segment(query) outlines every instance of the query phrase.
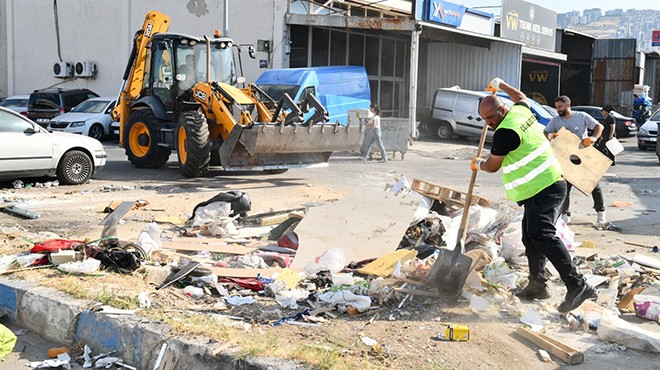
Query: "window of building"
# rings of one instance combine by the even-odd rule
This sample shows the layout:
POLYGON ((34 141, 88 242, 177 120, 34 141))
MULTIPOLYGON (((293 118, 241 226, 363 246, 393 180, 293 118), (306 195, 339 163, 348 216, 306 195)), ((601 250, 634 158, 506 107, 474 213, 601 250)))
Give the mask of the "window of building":
POLYGON ((309 28, 305 26, 293 25, 290 28, 290 34, 289 38, 291 43, 290 46, 290 68, 304 67, 308 67, 308 50, 309 28))
POLYGON ((312 55, 311 66, 327 66, 329 61, 329 52, 330 32, 328 29, 320 28, 312 28, 312 55))
POLYGON ((332 30, 331 34, 330 61, 330 65, 346 65, 346 61, 347 47, 346 43, 347 39, 347 35, 346 32, 332 30))
POLYGON ((362 35, 353 33, 349 33, 349 65, 360 66, 364 65, 364 47, 365 37, 362 35))

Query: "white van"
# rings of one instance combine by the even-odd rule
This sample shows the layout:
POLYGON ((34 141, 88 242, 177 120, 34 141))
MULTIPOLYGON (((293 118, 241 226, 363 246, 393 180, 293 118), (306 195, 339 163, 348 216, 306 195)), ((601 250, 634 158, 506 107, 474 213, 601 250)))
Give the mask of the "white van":
MULTIPOLYGON (((461 137, 474 137, 479 138, 485 123, 479 113, 479 105, 482 99, 491 93, 484 91, 474 91, 461 89, 457 87, 450 88, 440 88, 435 92, 430 112, 430 118, 423 125, 421 129, 441 139, 449 139, 454 135, 461 137)), ((541 124, 547 124, 551 118, 547 111, 535 101, 529 99, 532 111, 541 124)), ((501 92, 497 94, 502 98, 506 106, 510 108, 514 104, 507 95, 501 92)), ((487 140, 492 140, 493 131, 489 128, 487 140)))

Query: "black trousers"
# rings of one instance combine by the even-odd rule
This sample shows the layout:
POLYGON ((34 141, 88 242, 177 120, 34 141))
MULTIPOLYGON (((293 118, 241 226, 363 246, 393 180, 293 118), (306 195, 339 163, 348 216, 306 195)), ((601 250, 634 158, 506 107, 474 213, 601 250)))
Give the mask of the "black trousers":
POLYGON ((560 214, 560 208, 567 192, 567 186, 565 180, 560 180, 549 186, 535 196, 520 202, 524 207, 524 214, 522 222, 523 233, 522 240, 525 247, 528 260, 530 274, 529 281, 544 282, 548 279, 545 276, 545 265, 548 260, 553 264, 567 288, 577 287, 584 284, 584 279, 573 263, 568 251, 556 234, 555 224, 560 214))
MULTIPOLYGON (((598 182, 591 194, 593 199, 593 207, 597 212, 601 212, 605 211, 603 193, 598 182)), ((567 187, 566 196, 561 208, 561 213, 563 214, 572 215, 569 209, 570 205, 570 192, 573 186, 567 182, 567 187)))

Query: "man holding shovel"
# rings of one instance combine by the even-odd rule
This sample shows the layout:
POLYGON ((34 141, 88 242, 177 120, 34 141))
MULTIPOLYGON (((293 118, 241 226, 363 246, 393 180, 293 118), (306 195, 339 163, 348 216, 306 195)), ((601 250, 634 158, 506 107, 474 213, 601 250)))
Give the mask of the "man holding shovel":
POLYGON ((550 297, 546 284, 545 264, 548 259, 557 270, 566 286, 567 293, 563 302, 559 305, 558 310, 563 313, 576 309, 586 300, 595 296, 595 289, 588 285, 573 263, 568 251, 556 234, 555 224, 559 216, 561 206, 566 194, 567 185, 562 176, 561 169, 543 132, 530 109, 528 100, 522 92, 506 83, 499 78, 494 78, 486 90, 494 93, 481 101, 479 108, 480 115, 490 127, 495 130, 491 152, 487 159, 476 157, 472 160, 471 167, 473 171, 480 170, 493 173, 502 168, 502 179, 508 198, 525 207, 522 224, 523 232, 522 240, 526 250, 530 272, 528 285, 518 294, 523 299, 545 299, 550 297), (516 103, 509 109, 495 93, 501 89, 516 103))

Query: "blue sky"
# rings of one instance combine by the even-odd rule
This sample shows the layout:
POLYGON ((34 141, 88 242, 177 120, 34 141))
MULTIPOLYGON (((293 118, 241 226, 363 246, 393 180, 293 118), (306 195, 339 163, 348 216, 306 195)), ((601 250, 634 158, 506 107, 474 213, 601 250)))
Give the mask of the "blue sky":
MULTIPOLYGON (((526 0, 527 2, 536 4, 543 7, 550 9, 558 13, 563 13, 575 10, 581 11, 585 9, 600 8, 603 10, 636 8, 637 9, 649 9, 660 10, 660 1, 656 0, 635 3, 635 5, 625 4, 620 0, 590 0, 586 1, 564 0, 541 1, 539 0, 526 0)), ((499 15, 500 12, 501 0, 447 0, 450 2, 470 7, 475 7, 483 11, 499 15), (480 8, 483 6, 497 6, 493 8, 480 8)))

